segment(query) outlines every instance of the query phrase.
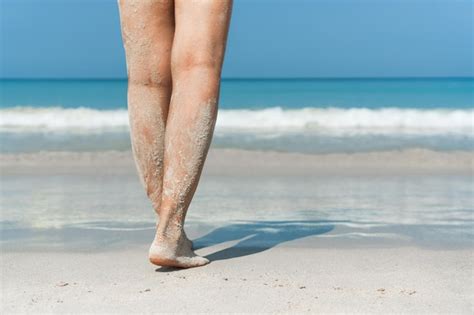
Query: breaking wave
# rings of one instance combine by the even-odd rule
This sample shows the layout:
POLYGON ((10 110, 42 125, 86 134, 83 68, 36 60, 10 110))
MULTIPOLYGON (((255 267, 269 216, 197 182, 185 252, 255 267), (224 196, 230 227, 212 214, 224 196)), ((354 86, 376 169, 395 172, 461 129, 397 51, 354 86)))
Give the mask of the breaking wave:
MULTIPOLYGON (((217 133, 275 133, 279 134, 292 133, 351 134, 404 134, 427 135, 451 134, 464 135, 473 135, 474 123, 474 109, 430 109, 382 108, 378 109, 356 108, 345 109, 341 108, 316 108, 284 109, 277 106, 258 110, 240 109, 220 109, 216 129, 217 133)), ((28 132, 94 133, 128 130, 128 118, 126 109, 102 110, 83 107, 75 108, 49 107, 37 108, 29 107, 0 108, 0 131, 17 133, 28 132)))

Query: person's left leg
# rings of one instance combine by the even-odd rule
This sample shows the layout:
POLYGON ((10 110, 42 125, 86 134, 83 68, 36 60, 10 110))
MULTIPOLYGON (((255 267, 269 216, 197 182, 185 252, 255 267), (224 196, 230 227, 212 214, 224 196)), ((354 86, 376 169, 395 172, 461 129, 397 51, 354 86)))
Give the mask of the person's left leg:
POLYGON ((186 213, 197 186, 211 140, 217 113, 217 103, 219 95, 220 77, 231 11, 232 0, 201 0, 197 1, 175 0, 175 18, 176 24, 171 61, 173 90, 166 128, 163 189, 159 224, 154 242, 150 248, 150 262, 159 265, 185 267, 194 267, 206 264, 208 260, 195 254, 185 241, 184 224, 186 213))
POLYGON ((158 1, 154 0, 118 0, 119 6, 122 34, 126 56, 128 80, 128 108, 132 149, 138 173, 141 181, 156 213, 160 212, 162 186, 165 127, 170 102, 172 85, 171 74, 171 51, 175 28, 173 0, 158 1))

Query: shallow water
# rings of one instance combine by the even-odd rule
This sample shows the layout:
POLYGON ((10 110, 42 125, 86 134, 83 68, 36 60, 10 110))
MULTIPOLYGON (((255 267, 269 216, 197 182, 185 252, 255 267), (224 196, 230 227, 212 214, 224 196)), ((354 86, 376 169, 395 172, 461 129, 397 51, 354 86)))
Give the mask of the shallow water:
MULTIPOLYGON (((245 177, 205 176, 188 214, 187 224, 191 237, 200 237, 199 246, 206 246, 218 240, 243 239, 250 238, 242 246, 256 247, 282 243, 297 244, 299 240, 308 246, 318 246, 409 245, 431 247, 472 247, 474 220, 473 214, 474 190, 471 176, 325 176, 320 178, 259 176, 245 177)), ((71 248, 95 248, 128 246, 132 244, 145 244, 153 238, 154 226, 154 214, 136 178, 129 175, 103 175, 98 177, 62 175, 58 176, 7 176, 3 178, 1 223, 2 244, 4 248, 15 249, 26 247, 71 248)))
MULTIPOLYGON (((191 236, 200 237, 201 245, 212 244, 214 238, 225 240, 230 236, 245 239, 243 246, 256 246, 304 243, 308 246, 359 246, 363 244, 400 244, 424 246, 472 246, 474 190, 472 173, 461 176, 293 176, 285 177, 256 175, 252 176, 205 176, 189 213, 187 224, 191 236)), ((421 148, 443 151, 474 150, 474 79, 447 79, 223 80, 218 120, 212 146, 220 148, 236 148, 310 153, 359 152, 421 148)), ((154 215, 135 174, 109 174, 97 169, 94 175, 57 175, 52 164, 48 176, 30 174, 2 175, 0 216, 2 243, 5 248, 18 249, 26 246, 64 248, 70 247, 97 248, 147 243, 153 238, 154 215)), ((126 82, 122 80, 57 80, 53 81, 29 80, 1 80, 0 88, 0 153, 13 153, 47 151, 79 151, 130 150, 126 104, 126 82)))

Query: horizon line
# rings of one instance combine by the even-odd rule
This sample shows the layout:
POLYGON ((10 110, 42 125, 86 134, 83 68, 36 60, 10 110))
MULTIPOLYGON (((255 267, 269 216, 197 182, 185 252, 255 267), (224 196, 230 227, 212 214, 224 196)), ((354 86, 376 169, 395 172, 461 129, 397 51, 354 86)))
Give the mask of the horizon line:
MULTIPOLYGON (((389 80, 394 79, 474 79, 474 75, 472 76, 379 76, 381 77, 373 76, 352 76, 330 77, 222 77, 221 80, 260 80, 360 80, 381 79, 385 79, 389 80)), ((13 80, 30 80, 47 81, 45 80, 56 81, 68 81, 66 80, 75 81, 124 81, 128 79, 127 77, 0 77, 0 81, 13 80)))

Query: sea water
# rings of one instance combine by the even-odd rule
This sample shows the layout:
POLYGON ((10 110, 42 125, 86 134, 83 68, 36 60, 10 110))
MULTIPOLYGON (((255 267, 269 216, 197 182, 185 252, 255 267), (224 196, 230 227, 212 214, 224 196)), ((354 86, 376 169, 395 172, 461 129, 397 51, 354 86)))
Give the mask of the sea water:
MULTIPOLYGON (((222 83, 218 118, 212 147, 311 153, 382 151, 409 148, 423 148, 435 150, 472 150, 474 143, 474 78, 435 78, 411 79, 224 79, 222 83)), ((1 80, 0 85, 0 153, 51 151, 81 151, 130 150, 127 108, 127 80, 1 80)))
MULTIPOLYGON (((213 147, 310 153, 359 152, 421 148, 449 152, 454 150, 473 151, 474 79, 401 79, 223 80, 213 147)), ((286 241, 318 234, 313 246, 328 246, 338 240, 345 246, 355 246, 375 240, 421 246, 444 246, 452 249, 453 244, 472 247, 474 190, 472 174, 411 176, 284 176, 265 176, 257 174, 248 178, 241 176, 204 176, 188 213, 187 228, 205 225, 207 231, 224 231, 263 235, 262 241, 275 240, 275 235, 286 241)), ((0 224, 1 244, 15 249, 26 246, 49 246, 67 248, 74 243, 86 248, 109 247, 114 244, 147 243, 152 239, 155 226, 155 217, 137 176, 102 173, 96 176, 85 176, 74 174, 56 174, 52 164, 47 173, 2 174, 0 224)), ((126 102, 127 82, 122 80, 3 80, 0 84, 0 153, 15 154, 25 152, 130 150, 130 145, 126 102)), ((251 246, 267 246, 252 242, 251 246)))

